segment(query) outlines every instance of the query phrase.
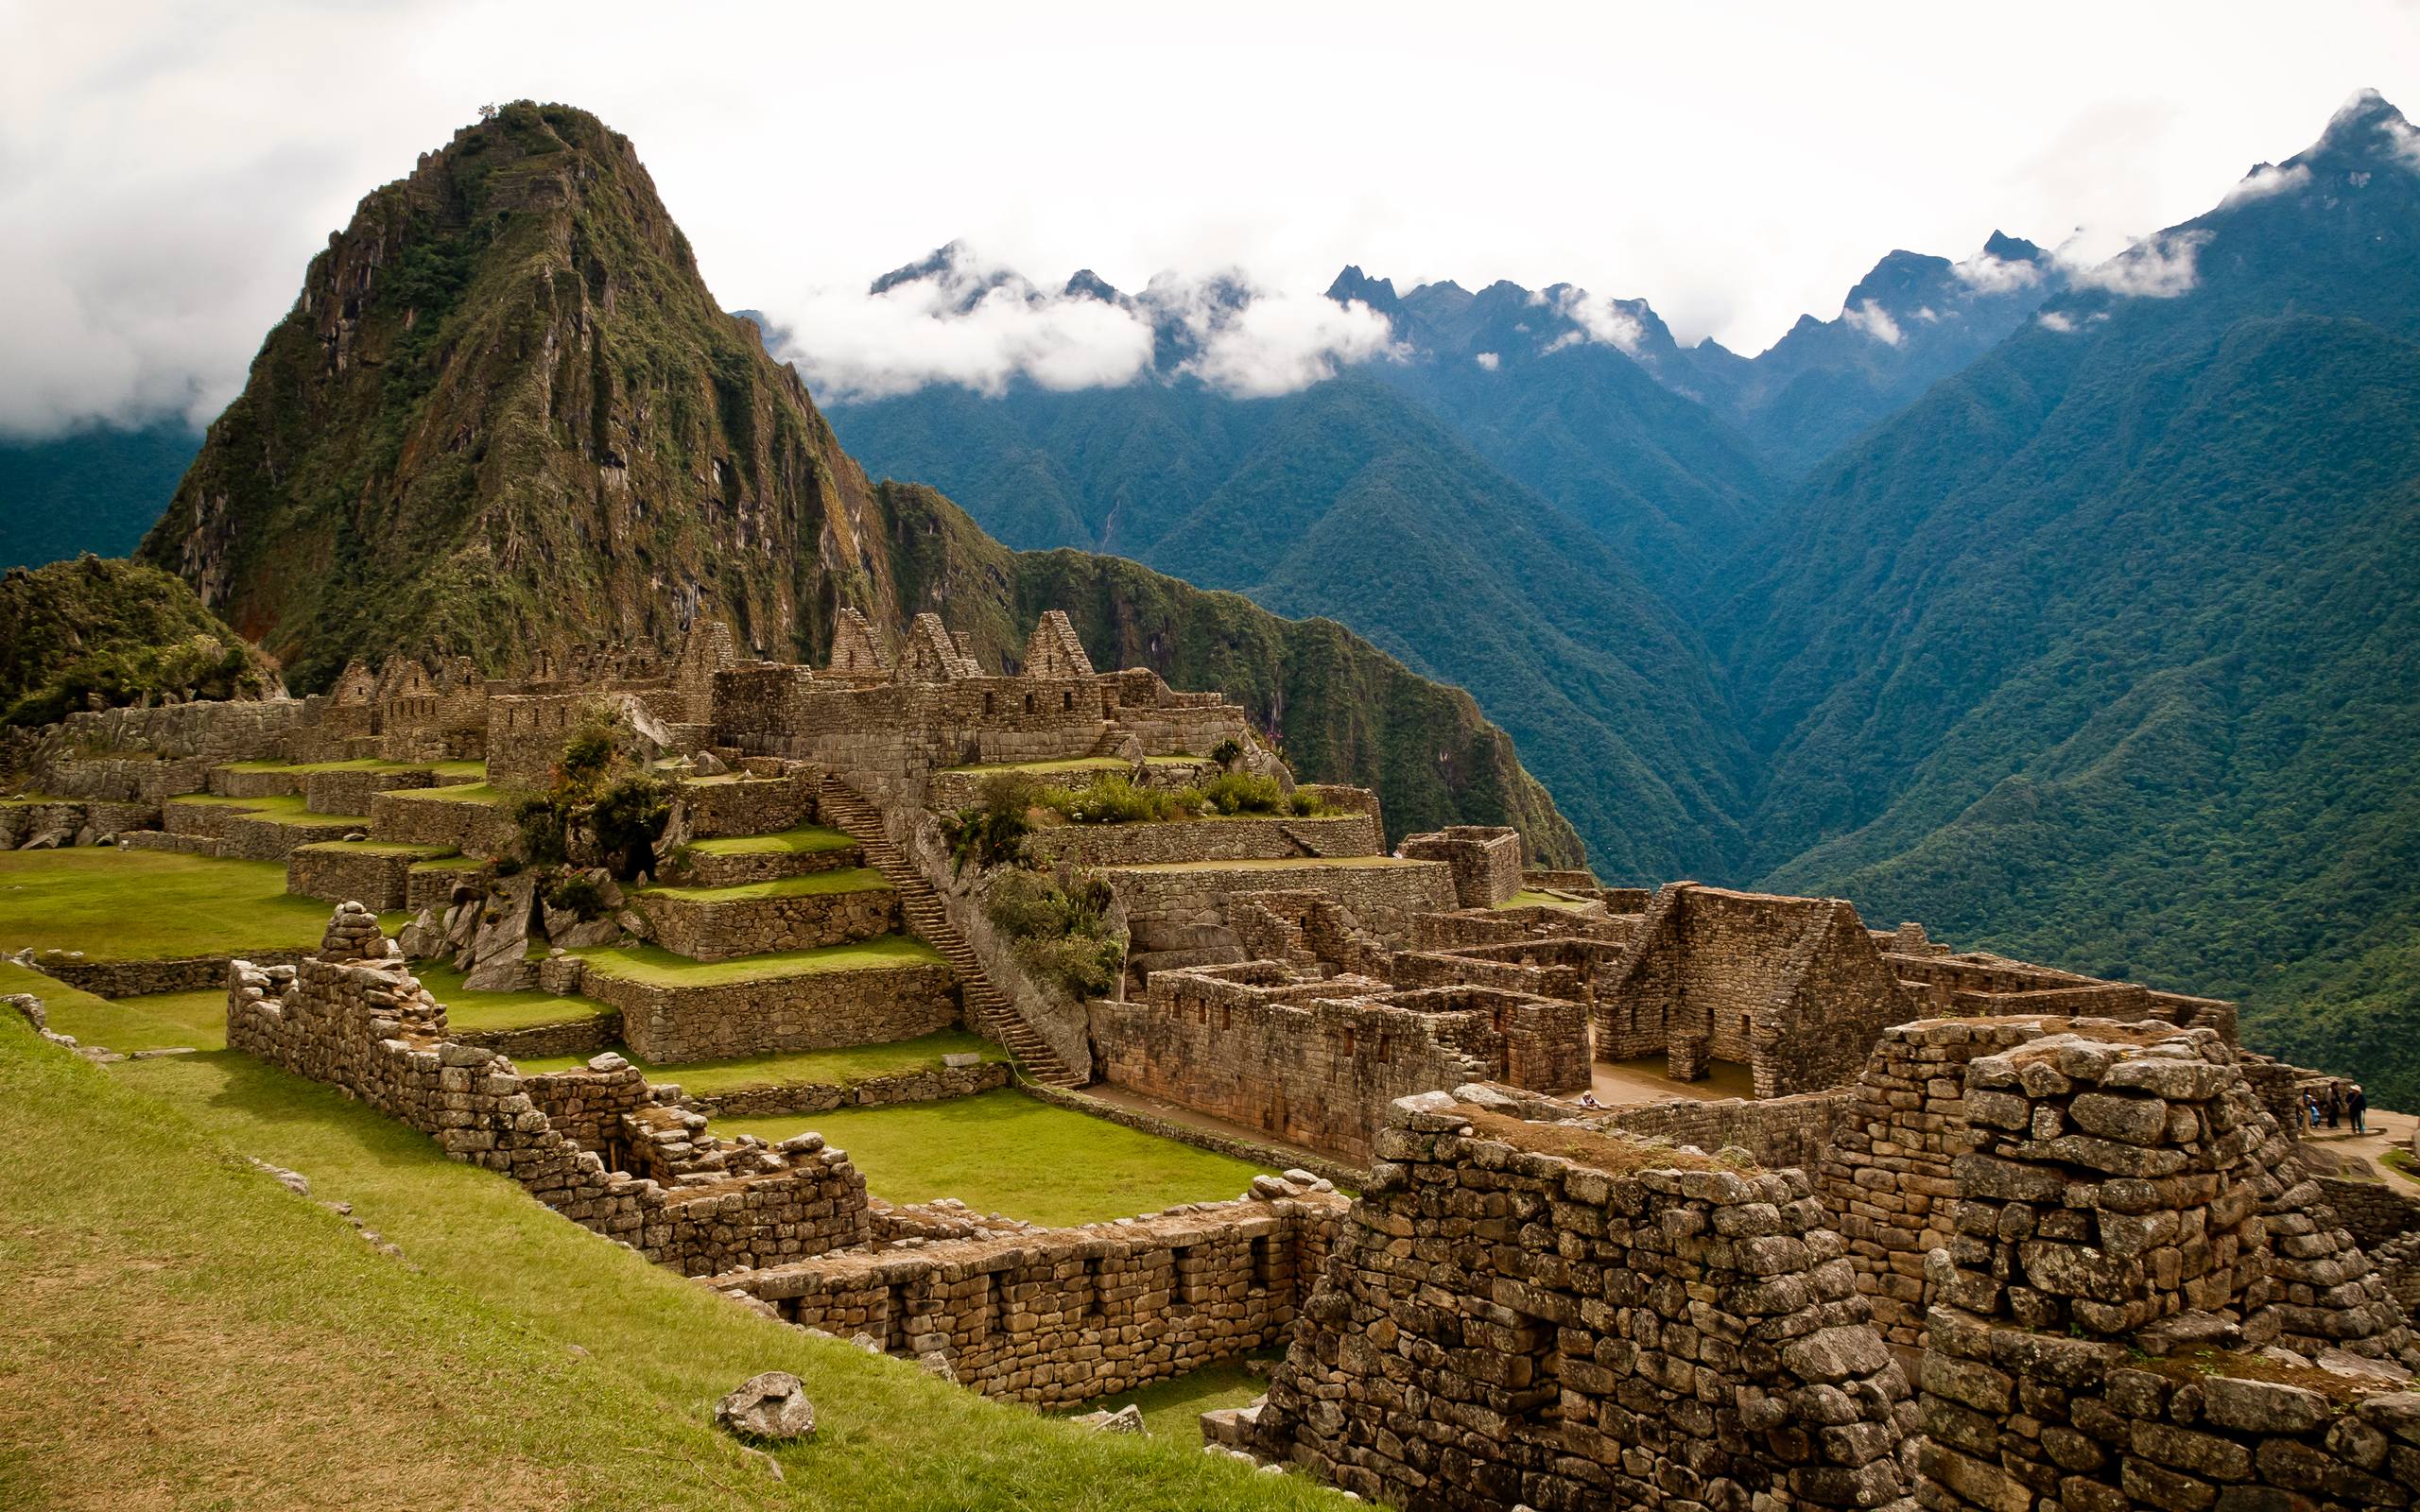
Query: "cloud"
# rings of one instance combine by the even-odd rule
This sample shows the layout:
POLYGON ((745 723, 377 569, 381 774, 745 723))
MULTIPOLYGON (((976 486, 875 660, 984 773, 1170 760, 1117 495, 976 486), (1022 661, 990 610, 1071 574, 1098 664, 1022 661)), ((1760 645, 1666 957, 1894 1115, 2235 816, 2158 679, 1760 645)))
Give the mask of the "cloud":
POLYGON ((1207 290, 1233 288, 1229 283, 1189 286, 1165 279, 1155 280, 1145 297, 1161 310, 1177 312, 1198 346, 1177 369, 1236 397, 1266 397, 1290 392, 1331 378, 1343 366, 1400 354, 1389 319, 1359 301, 1340 304, 1319 294, 1292 292, 1252 292, 1241 301, 1201 297, 1207 290))
POLYGON ((1475 354, 1474 360, 1479 368, 1492 373, 1499 369, 1501 359, 1499 353, 1493 352, 1482 352, 1475 354))
POLYGON ((2407 165, 2420 171, 2420 129, 2399 115, 2382 117, 2379 123, 2379 130, 2387 138, 2390 150, 2407 165))
POLYGON ((1952 272, 1962 283, 1982 294, 1991 295, 2008 293, 2038 284, 2044 278, 2044 270, 2038 263, 2022 260, 2002 259, 1986 252, 1979 252, 1952 266, 1952 272))
POLYGON ((2119 297, 2173 298, 2190 291, 2199 284, 2197 254, 2213 237, 2206 230, 2164 232, 2143 239, 2110 260, 2074 273, 2074 283, 2081 287, 2100 289, 2119 297))
POLYGON ((1575 323, 1576 329, 1562 333, 1542 350, 1547 354, 1587 340, 1613 347, 1634 356, 1647 335, 1639 319, 1609 296, 1595 295, 1568 284, 1559 284, 1531 293, 1530 304, 1549 307, 1575 323))
POLYGON ((1867 300, 1853 307, 1844 308, 1841 318, 1848 325, 1890 346, 1898 346, 1902 339, 1901 330, 1891 315, 1872 300, 1867 300))
POLYGON ((2038 318, 2041 325, 2051 331, 2064 334, 2075 331, 2078 327, 2078 322, 2071 315, 2058 311, 2044 311, 2038 318))
POLYGON ((2283 168, 2264 163, 2256 166, 2225 193, 2221 201, 2220 208, 2229 208, 2308 185, 2312 176, 2308 165, 2298 163, 2283 168))

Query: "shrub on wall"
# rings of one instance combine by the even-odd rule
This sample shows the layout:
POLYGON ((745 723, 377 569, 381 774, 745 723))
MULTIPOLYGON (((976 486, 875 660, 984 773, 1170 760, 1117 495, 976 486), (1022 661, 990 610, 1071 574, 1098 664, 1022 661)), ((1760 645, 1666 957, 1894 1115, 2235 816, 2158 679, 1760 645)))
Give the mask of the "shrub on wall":
POLYGON ((670 816, 670 789, 633 752, 618 713, 598 708, 573 731, 552 771, 549 790, 524 799, 514 811, 526 861, 543 867, 603 868, 618 881, 631 881, 653 865, 653 846, 663 834, 670 816))
POLYGON ((1113 988, 1123 967, 1126 938, 1109 919, 1114 898, 1108 884, 1097 874, 1081 868, 1061 868, 1049 872, 1015 867, 999 872, 991 882, 985 900, 986 914, 1030 973, 1062 988, 1076 999, 1104 995, 1113 988))

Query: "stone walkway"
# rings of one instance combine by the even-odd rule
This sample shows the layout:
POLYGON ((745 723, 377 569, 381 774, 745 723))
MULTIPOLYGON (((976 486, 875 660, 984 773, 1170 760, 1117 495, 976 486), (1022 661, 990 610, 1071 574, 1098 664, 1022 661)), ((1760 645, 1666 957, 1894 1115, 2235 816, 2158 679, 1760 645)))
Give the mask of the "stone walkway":
POLYGON ((2303 1139, 2314 1146, 2348 1159, 2365 1162, 2370 1172, 2406 1195, 2420 1199, 2420 1183, 2378 1162, 2378 1158, 2391 1148, 2409 1149, 2415 1125, 2420 1125, 2420 1119, 2411 1114, 2375 1109, 2366 1114, 2367 1134, 2356 1136, 2346 1126, 2329 1130, 2324 1124, 2316 1129, 2304 1129, 2303 1139))

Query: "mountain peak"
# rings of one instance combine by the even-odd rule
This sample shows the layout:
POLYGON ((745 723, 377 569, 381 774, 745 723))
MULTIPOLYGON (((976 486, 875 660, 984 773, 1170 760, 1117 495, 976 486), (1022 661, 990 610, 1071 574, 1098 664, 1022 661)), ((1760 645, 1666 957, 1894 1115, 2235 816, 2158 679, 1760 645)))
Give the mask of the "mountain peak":
POLYGON ((2001 262, 2039 263, 2047 254, 2040 246, 2025 238, 2011 236, 1996 228, 1983 245, 1982 254, 2001 262))
POLYGON ((2289 161, 2288 167, 2325 159, 2340 159, 2367 163, 2385 159, 2420 171, 2420 129, 2415 129, 2398 109, 2375 89, 2358 91, 2331 117, 2320 138, 2308 148, 2289 161))
POLYGON ((1391 314, 1399 306, 1399 299, 1391 279, 1372 279, 1357 265, 1347 265, 1339 274, 1326 291, 1326 298, 1340 304, 1357 301, 1381 313, 1391 314))
POLYGON ((1118 291, 1088 267, 1078 269, 1068 280, 1063 291, 1069 298, 1086 298, 1112 304, 1118 303, 1120 297, 1118 291))

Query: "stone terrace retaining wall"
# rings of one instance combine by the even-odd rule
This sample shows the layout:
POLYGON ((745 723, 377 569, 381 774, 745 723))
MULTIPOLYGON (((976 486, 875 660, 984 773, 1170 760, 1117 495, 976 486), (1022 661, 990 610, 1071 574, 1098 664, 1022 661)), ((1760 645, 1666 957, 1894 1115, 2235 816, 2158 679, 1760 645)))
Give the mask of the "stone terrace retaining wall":
POLYGON ((713 1093, 683 1095, 683 1105, 720 1117, 752 1117, 814 1113, 848 1107, 871 1107, 945 1100, 974 1095, 1010 1086, 1013 1068, 1005 1060, 989 1060, 973 1067, 942 1067, 871 1076, 850 1083, 802 1083, 742 1088, 713 1093))
POLYGON ((161 821, 161 808, 157 802, 96 800, 67 801, 35 800, 0 802, 0 850, 15 849, 44 833, 63 832, 65 844, 87 844, 107 833, 157 829, 161 821))
POLYGON ((903 922, 898 894, 885 883, 856 890, 735 899, 703 899, 651 889, 631 893, 631 902, 647 921, 650 937, 669 951, 705 963, 759 954, 846 944, 899 930, 903 922))
POLYGON ((1523 842, 1512 828, 1461 825, 1434 833, 1407 836, 1398 850, 1406 858, 1442 861, 1451 868, 1461 908, 1493 907, 1512 898, 1522 887, 1523 842))
POLYGON ((2342 1225, 2348 1229, 2365 1249, 2371 1249, 2420 1228, 2420 1197, 2379 1182, 2322 1176, 2315 1177, 2317 1187, 2342 1225))
POLYGON ((391 792, 373 795, 371 805, 372 833, 384 842, 437 846, 472 855, 497 856, 516 851, 520 833, 506 805, 412 797, 391 792))
POLYGON ((838 1255, 716 1280, 717 1286, 769 1303, 787 1321, 840 1335, 869 1334, 888 1353, 945 1358, 958 1381, 991 1398, 1039 1404, 1082 1401, 1182 1374, 1284 1338, 1328 1249, 1346 1202, 1333 1194, 1304 1194, 1193 1207, 1137 1220, 930 1244, 919 1248, 838 1255))
POLYGON ((1235 817, 1115 824, 1071 824, 1036 831, 1029 846, 1075 865, 1096 867, 1307 856, 1339 857, 1374 855, 1382 852, 1376 820, 1363 814, 1322 817, 1235 817))
POLYGON ((303 777, 304 807, 314 813, 342 816, 369 816, 374 795, 380 791, 424 789, 435 785, 434 774, 426 769, 381 770, 357 768, 307 773, 303 777))
POLYGON ((1802 1172, 1737 1171, 1707 1161, 1656 1168, 1656 1152, 1630 1141, 1492 1116, 1438 1092, 1397 1102, 1379 1139, 1373 1182, 1353 1209, 1263 1406, 1210 1416, 1204 1429, 1372 1500, 1409 1508, 1724 1508, 1861 1507, 1913 1512, 1901 1452, 1914 1412, 1904 1372, 1868 1322, 1843 1253, 1802 1172))
POLYGON ((321 842, 296 847, 287 857, 286 892, 337 902, 355 900, 375 912, 389 912, 406 906, 410 868, 430 858, 425 850, 379 849, 373 844, 348 845, 341 842, 321 842))
POLYGON ((626 1041, 640 1057, 655 1064, 676 1064, 780 1052, 827 1049, 921 1038, 961 1022, 955 976, 943 963, 915 965, 816 972, 712 986, 664 987, 590 970, 582 972, 580 992, 621 1012, 626 1041))
POLYGON ((290 971, 264 972, 240 960, 230 967, 229 1045, 288 1071, 342 1088, 378 1110, 433 1137, 449 1157, 505 1172, 550 1208, 598 1232, 629 1243, 651 1261, 695 1275, 775 1263, 865 1241, 869 1226, 863 1178, 842 1155, 810 1135, 760 1157, 780 1168, 766 1174, 668 1187, 613 1170, 553 1125, 503 1056, 447 1039, 443 1011, 397 961, 342 959, 377 934, 372 921, 363 939, 340 938, 334 928, 322 951, 337 959, 307 959, 290 971))
MULTIPOLYGON (((78 989, 108 999, 168 993, 207 990, 226 984, 231 957, 223 955, 117 961, 80 959, 48 952, 35 958, 35 968, 78 989)), ((306 957, 308 951, 301 948, 279 951, 253 951, 247 954, 256 966, 291 965, 306 957)))
POLYGON ((1127 913, 1130 934, 1136 950, 1173 950, 1236 943, 1225 915, 1230 895, 1270 890, 1312 891, 1348 909, 1365 930, 1392 947, 1407 943, 1416 916, 1456 906, 1450 870, 1440 863, 1417 863, 1393 866, 1346 865, 1222 868, 1216 864, 1180 870, 1112 869, 1106 874, 1127 913))
POLYGON ((509 1029, 483 1030, 455 1029, 449 1031, 457 1041, 496 1051, 509 1057, 536 1058, 563 1056, 592 1056, 611 1049, 622 1040, 620 1015, 608 1013, 557 1022, 509 1029))
POLYGON ((781 776, 744 776, 735 781, 687 782, 681 786, 680 797, 688 805, 692 833, 700 837, 739 836, 778 833, 813 821, 816 815, 816 799, 824 773, 821 766, 804 766, 781 776))
POLYGON ((1107 1080, 1358 1164, 1367 1160, 1372 1138, 1389 1102, 1409 1093, 1486 1080, 1563 1091, 1586 1084, 1585 1015, 1581 1005, 1478 988, 1390 994, 1381 984, 1351 977, 1298 980, 1276 963, 1154 972, 1147 1004, 1098 1001, 1090 1006, 1097 1069, 1107 1080))

